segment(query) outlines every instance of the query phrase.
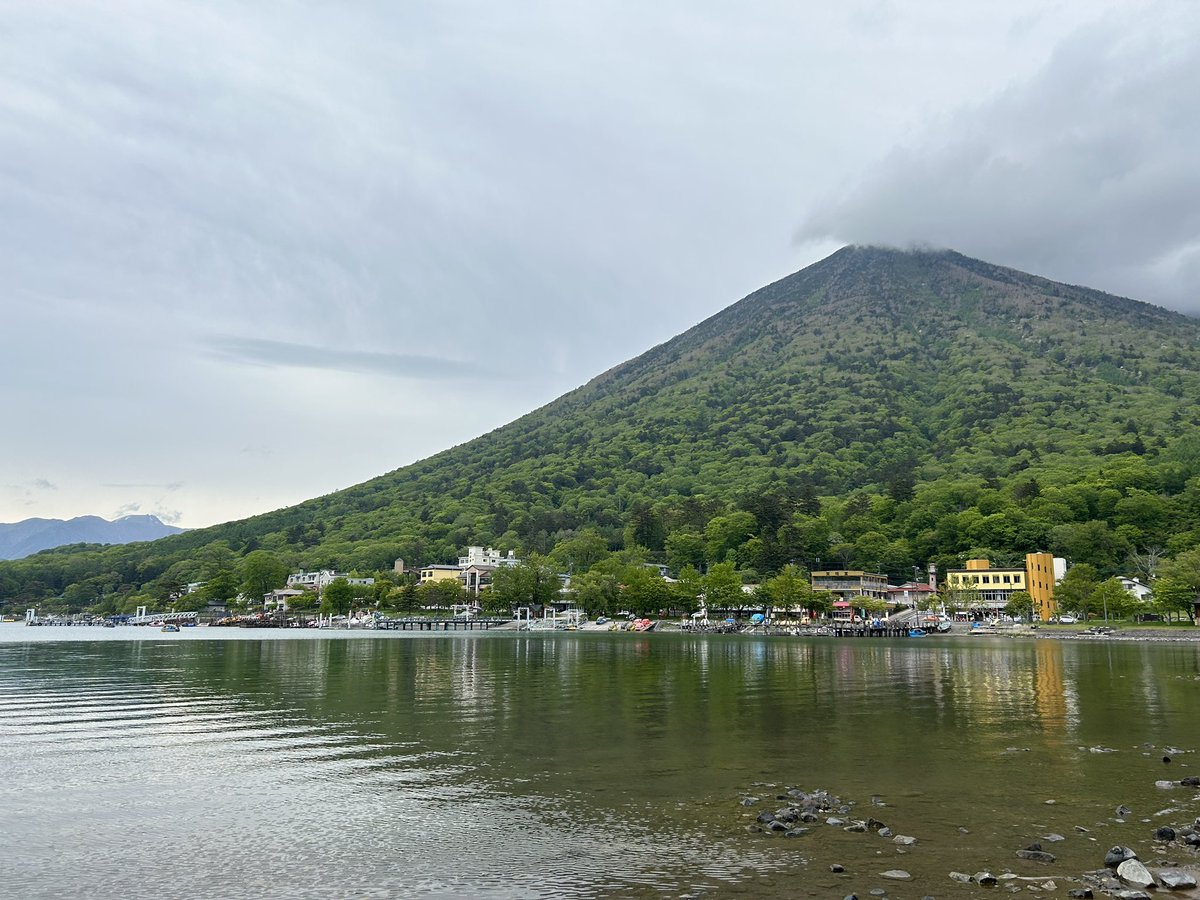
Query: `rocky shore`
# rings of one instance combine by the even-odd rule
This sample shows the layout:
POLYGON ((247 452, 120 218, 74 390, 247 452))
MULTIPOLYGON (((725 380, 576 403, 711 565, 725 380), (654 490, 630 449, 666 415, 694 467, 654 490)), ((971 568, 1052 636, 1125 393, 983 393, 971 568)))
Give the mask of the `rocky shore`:
POLYGON ((1200 642, 1200 627, 1187 626, 1156 628, 1144 628, 1122 629, 1118 626, 1106 634, 1088 633, 1082 630, 1052 629, 1041 629, 1027 633, 1035 637, 1062 640, 1146 642, 1152 643, 1175 642, 1200 642))
MULTIPOLYGON (((1158 825, 1121 803, 1106 821, 1065 830, 1069 837, 1030 823, 1030 831, 1039 837, 1021 847, 999 848, 986 859, 961 859, 961 868, 939 874, 930 864, 946 855, 921 834, 920 822, 909 822, 903 826, 914 834, 900 833, 885 821, 906 819, 902 810, 872 796, 868 814, 859 811, 863 805, 823 789, 807 790, 755 782, 740 799, 747 833, 784 840, 780 847, 808 848, 805 861, 824 874, 822 887, 844 900, 891 897, 894 886, 903 885, 903 896, 932 900, 936 897, 986 896, 992 892, 1075 898, 1112 897, 1121 900, 1153 900, 1157 897, 1200 899, 1200 816, 1196 816, 1200 795, 1194 794, 1155 814, 1158 825), (1107 848, 1097 840, 1107 825, 1120 826, 1133 845, 1119 844, 1107 848), (1067 854, 1077 862, 1064 866, 1058 847, 1087 846, 1085 854, 1067 854), (1094 869, 1075 868, 1091 859, 1094 869), (934 854, 922 864, 922 851, 934 854), (1013 863, 997 863, 1004 855, 1013 863), (1162 823, 1173 812, 1175 821, 1162 823)), ((1177 781, 1155 781, 1156 788, 1200 788, 1200 776, 1186 776, 1177 781)), ((1162 762, 1170 764, 1170 753, 1192 752, 1162 747, 1162 762)), ((975 829, 958 828, 963 836, 975 829)))

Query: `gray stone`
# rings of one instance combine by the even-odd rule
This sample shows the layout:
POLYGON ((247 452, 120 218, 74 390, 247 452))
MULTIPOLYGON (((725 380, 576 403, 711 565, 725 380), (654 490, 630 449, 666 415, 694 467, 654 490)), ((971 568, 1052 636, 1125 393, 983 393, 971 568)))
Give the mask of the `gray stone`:
POLYGON ((742 799, 741 804, 744 807, 749 807, 754 805, 759 802, 757 798, 748 797, 742 799))
POLYGON ((832 826, 841 826, 845 825, 845 820, 834 817, 830 817, 826 819, 826 824, 832 826))
POLYGON ((843 900, 859 900, 858 895, 854 894, 844 896, 843 900))
POLYGON ((775 817, 773 813, 764 811, 758 814, 756 821, 762 824, 766 824, 774 821, 775 817))
POLYGON ((886 890, 881 888, 876 888, 869 891, 872 896, 882 897, 886 896, 886 890))
POLYGON ((1180 782, 1181 786, 1189 787, 1200 786, 1200 776, 1190 776, 1183 778, 1180 782))
POLYGON ((985 886, 993 886, 997 884, 997 878, 989 872, 985 871, 982 871, 975 874, 972 879, 976 883, 985 886))
POLYGON ((960 883, 971 883, 973 879, 969 874, 960 872, 953 871, 949 873, 950 879, 960 883))
POLYGON ((894 869, 880 873, 880 877, 881 877, 893 880, 902 880, 904 881, 911 880, 912 877, 910 873, 904 870, 894 869))
POLYGON ((1055 862, 1056 858, 1053 854, 1039 850, 1020 850, 1015 853, 1018 858, 1046 863, 1051 863, 1055 862))
POLYGON ((1120 805, 1122 806, 1118 806, 1115 812, 1117 817, 1124 817, 1129 815, 1132 811, 1130 808, 1124 805, 1120 805))
POLYGON ((893 839, 893 843, 905 846, 909 846, 917 843, 917 839, 915 837, 906 835, 896 835, 893 839))
POLYGON ((1135 858, 1124 861, 1117 868, 1117 875, 1125 883, 1135 888, 1144 888, 1153 886, 1155 882, 1154 878, 1144 864, 1135 858))
POLYGON ((802 827, 795 827, 787 830, 784 834, 785 837, 793 838, 802 836, 809 833, 810 829, 802 827))
POLYGON ((830 867, 830 871, 836 873, 843 873, 845 870, 843 865, 839 864, 832 864, 830 867))
POLYGON ((1074 830, 1079 833, 1090 833, 1090 830, 1083 826, 1077 826, 1074 826, 1074 830))
POLYGON ((782 832, 788 830, 788 826, 783 822, 778 820, 774 820, 769 823, 768 827, 771 832, 782 832))
POLYGON ((1155 787, 1166 790, 1175 788, 1178 784, 1174 781, 1168 780, 1155 780, 1155 787))
POLYGON ((1159 841, 1168 842, 1175 840, 1176 834, 1175 830, 1168 826, 1162 826, 1155 830, 1155 839, 1159 841))
POLYGON ((1065 836, 1055 833, 1050 833, 1050 834, 1043 836, 1042 840, 1053 843, 1054 842, 1060 842, 1065 840, 1065 836))
POLYGON ((1137 853, 1128 847, 1114 846, 1108 850, 1105 856, 1104 864, 1109 867, 1116 867, 1128 860, 1137 859, 1137 853))
POLYGON ((1161 885, 1171 890, 1189 890, 1197 887, 1197 879, 1187 872, 1177 869, 1165 869, 1158 872, 1158 878, 1161 885))
POLYGON ((885 826, 878 830, 878 834, 883 837, 888 837, 892 835, 891 829, 885 826))
POLYGON ((1073 900, 1089 900, 1094 896, 1091 889, 1086 887, 1069 890, 1067 894, 1068 898, 1073 898, 1073 900))
POLYGON ((843 831, 854 833, 864 833, 868 830, 864 823, 858 822, 844 827, 843 831))
POLYGON ((1151 896, 1144 891, 1140 890, 1118 890, 1111 895, 1119 900, 1152 900, 1151 896))
POLYGON ((1200 833, 1194 832, 1187 835, 1184 839, 1186 844, 1190 846, 1200 846, 1200 833))

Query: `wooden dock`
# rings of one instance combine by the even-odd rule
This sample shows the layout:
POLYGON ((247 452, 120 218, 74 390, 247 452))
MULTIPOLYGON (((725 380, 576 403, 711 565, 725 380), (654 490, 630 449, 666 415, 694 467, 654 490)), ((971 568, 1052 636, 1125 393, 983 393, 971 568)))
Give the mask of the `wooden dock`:
POLYGON ((514 622, 509 618, 468 618, 461 617, 448 619, 411 618, 399 619, 381 619, 375 625, 376 630, 427 631, 465 631, 488 630, 514 622))
POLYGON ((835 637, 908 637, 910 626, 883 625, 879 626, 849 625, 838 624, 830 627, 835 637))

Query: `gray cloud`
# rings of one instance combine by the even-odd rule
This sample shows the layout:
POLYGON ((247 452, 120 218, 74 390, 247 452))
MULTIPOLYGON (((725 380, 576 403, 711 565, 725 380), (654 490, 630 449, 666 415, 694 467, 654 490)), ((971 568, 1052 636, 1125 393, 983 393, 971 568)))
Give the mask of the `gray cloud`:
POLYGON ((173 525, 178 525, 183 517, 183 513, 179 510, 156 507, 150 513, 154 515, 161 521, 166 524, 173 525))
POLYGON ((44 478, 35 478, 31 483, 33 487, 42 490, 58 490, 57 485, 44 478))
POLYGON ((272 367, 318 369, 427 380, 489 378, 501 377, 496 373, 476 363, 415 354, 372 352, 260 339, 219 336, 209 340, 208 345, 212 352, 223 358, 245 364, 272 367))
MULTIPOLYGON (((1099 287, 1195 312, 1200 306, 1200 90, 1200 14, 1184 12, 1159 19, 1145 11, 1148 28, 1123 19, 1082 28, 1061 44, 1038 74, 983 101, 939 118, 920 138, 896 148, 860 178, 813 206, 797 232, 801 242, 825 236, 856 243, 930 243, 1060 279, 1099 287)), ((1178 7, 1158 5, 1158 13, 1178 7)))
POLYGON ((191 526, 273 509, 367 479, 493 429, 699 321, 746 293, 836 249, 836 240, 929 241, 1139 297, 1170 299, 1196 257, 1180 239, 1195 198, 1179 158, 1192 158, 1195 11, 1183 2, 859 0, 847 5, 750 0, 736 7, 704 0, 511 4, 474 0, 443 4, 107 0, 9 0, 0 34, 0 265, 5 288, 0 403, 14 421, 38 421, 5 443, 5 481, 23 488, 0 490, 0 516, 73 516, 127 505, 181 511, 191 526), (347 442, 339 429, 307 428, 302 441, 285 439, 316 405, 371 426, 372 439, 347 442), (1118 24, 1080 32, 1080 25, 1111 14, 1118 24), (50 474, 59 490, 32 490, 33 480, 50 474), (823 202, 828 184, 849 186, 823 202))

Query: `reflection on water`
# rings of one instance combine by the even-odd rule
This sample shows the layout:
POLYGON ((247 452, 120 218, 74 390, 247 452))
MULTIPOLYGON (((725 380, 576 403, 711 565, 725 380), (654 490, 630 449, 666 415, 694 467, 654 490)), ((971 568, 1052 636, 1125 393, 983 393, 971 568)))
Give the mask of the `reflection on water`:
POLYGON ((977 639, 908 641, 773 640, 665 635, 251 635, 199 629, 178 639, 126 630, 65 635, 5 626, 0 641, 0 830, 19 836, 19 851, 0 857, 0 882, 21 896, 275 896, 410 895, 561 896, 867 893, 877 872, 900 865, 941 894, 948 870, 1015 867, 1013 851, 1049 830, 1073 836, 1055 849, 1068 871, 1096 868, 1096 845, 1072 827, 1085 824, 1103 845, 1117 802, 1151 814, 1164 806, 1153 781, 1200 770, 1200 754, 1183 754, 1168 777, 1151 746, 1200 747, 1200 726, 1193 712, 1200 660, 1193 645, 1147 646, 977 639), (828 789, 920 840, 908 853, 881 839, 824 827, 794 841, 746 832, 758 808, 739 805, 748 793, 769 800, 785 786, 828 789), (846 876, 827 872, 834 860, 848 866, 846 876))

